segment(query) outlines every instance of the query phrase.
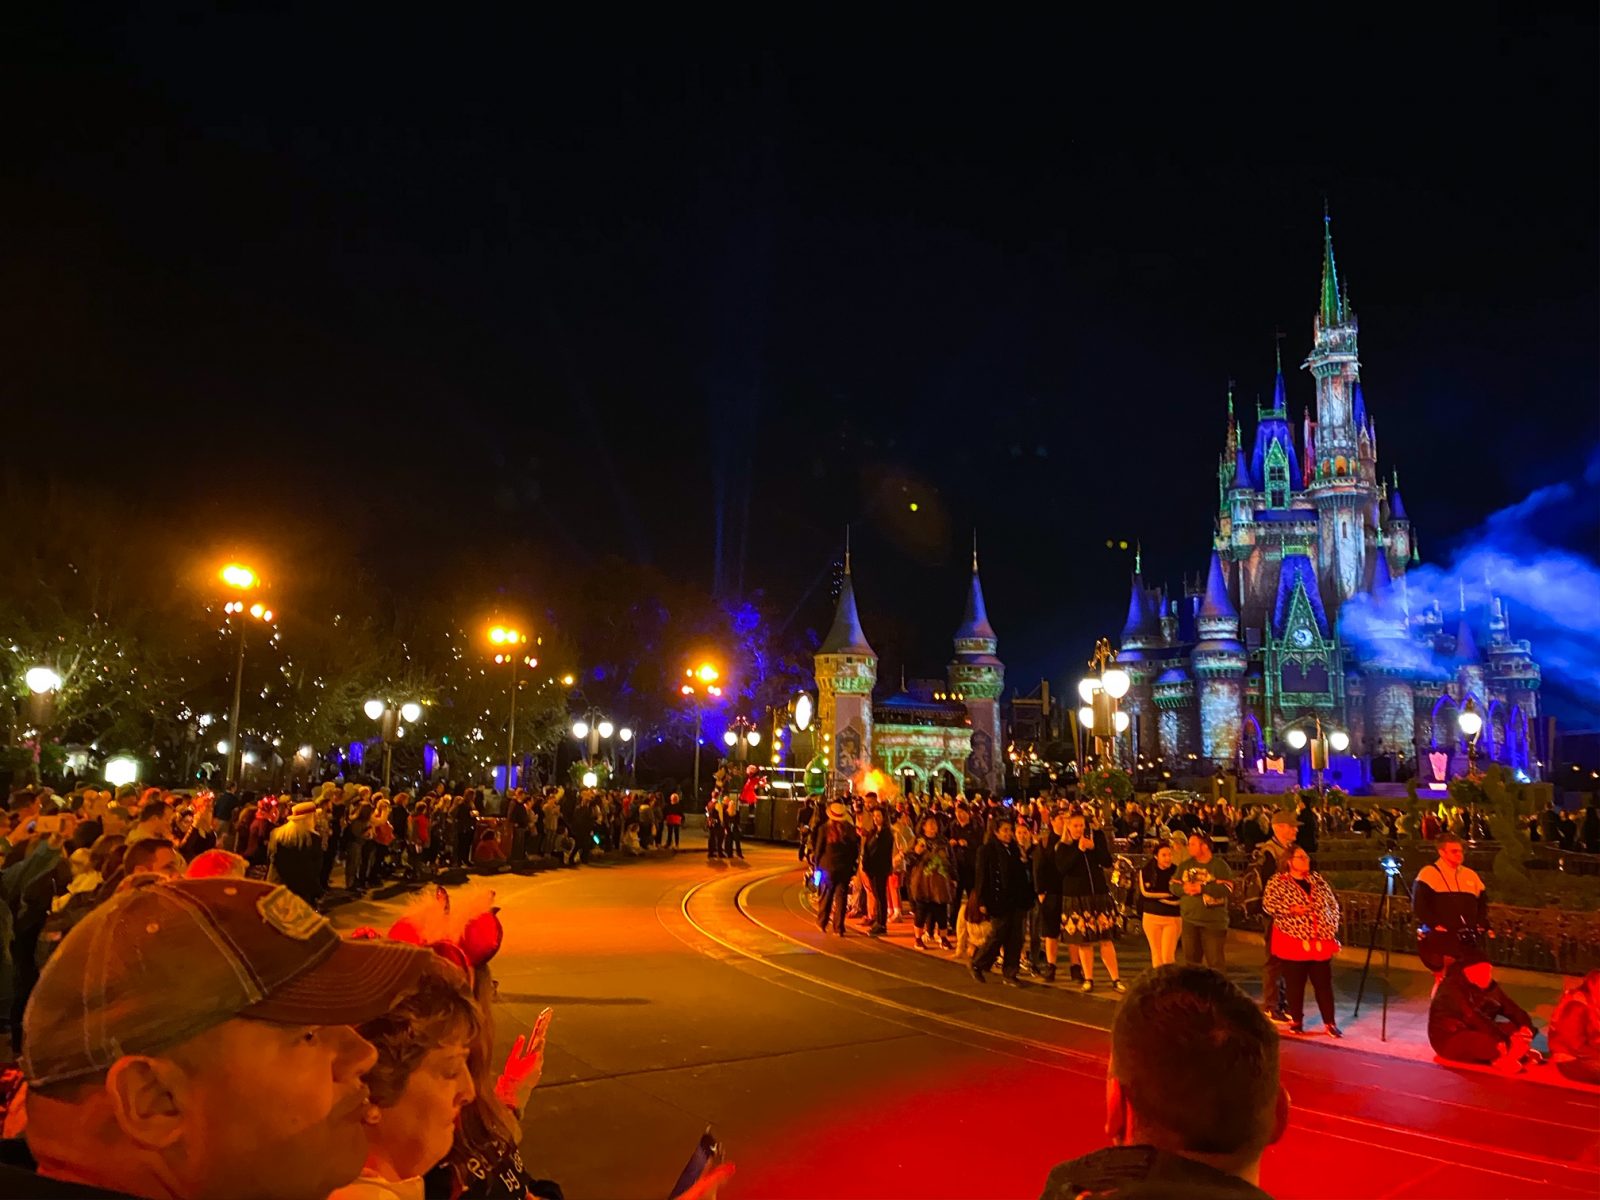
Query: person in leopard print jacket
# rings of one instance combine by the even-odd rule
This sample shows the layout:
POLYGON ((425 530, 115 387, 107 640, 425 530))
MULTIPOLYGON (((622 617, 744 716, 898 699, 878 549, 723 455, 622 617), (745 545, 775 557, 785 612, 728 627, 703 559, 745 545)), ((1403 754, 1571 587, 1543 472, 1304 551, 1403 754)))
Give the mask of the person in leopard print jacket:
POLYGON ((1343 1036, 1336 1023, 1330 964, 1339 947, 1337 936, 1341 908, 1329 882, 1311 869, 1310 857, 1304 848, 1295 844, 1284 861, 1282 869, 1267 883, 1263 896, 1263 908, 1274 920, 1270 950, 1284 965, 1291 1033, 1303 1033, 1304 985, 1310 978, 1327 1035, 1337 1038, 1343 1036))

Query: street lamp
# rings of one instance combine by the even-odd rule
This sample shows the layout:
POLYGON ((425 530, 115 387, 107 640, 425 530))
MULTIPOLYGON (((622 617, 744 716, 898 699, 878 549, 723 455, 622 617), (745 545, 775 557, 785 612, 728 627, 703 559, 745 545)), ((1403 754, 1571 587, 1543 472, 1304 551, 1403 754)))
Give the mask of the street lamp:
POLYGON ((1091 733, 1095 740, 1095 755, 1100 760, 1114 759, 1115 738, 1129 728, 1131 722, 1128 715, 1119 711, 1118 703, 1131 687, 1131 678, 1125 670, 1115 666, 1116 652, 1111 647, 1108 639, 1100 638, 1088 665, 1094 674, 1079 681, 1078 690, 1084 703, 1079 712, 1080 724, 1091 733))
POLYGON ((1477 711, 1474 699, 1469 696, 1464 702, 1457 719, 1459 730, 1467 737, 1468 767, 1469 777, 1477 775, 1476 763, 1479 737, 1483 727, 1483 716, 1477 711))
POLYGON ((1328 769, 1330 753, 1342 753, 1349 749, 1350 739, 1346 731, 1336 730, 1325 733, 1319 716, 1301 717, 1297 724, 1310 720, 1315 728, 1311 735, 1304 728, 1290 727, 1284 734, 1285 741, 1293 750, 1302 751, 1309 747, 1311 767, 1316 776, 1316 785, 1319 792, 1324 788, 1324 772, 1328 769))
POLYGON ((390 702, 378 699, 370 699, 363 704, 363 711, 368 718, 379 723, 380 733, 383 744, 383 785, 386 790, 391 786, 392 742, 405 734, 403 722, 414 724, 419 720, 423 711, 422 706, 414 701, 405 702, 397 706, 390 702))
POLYGON ((61 677, 52 669, 42 666, 36 666, 28 670, 25 675, 25 684, 34 695, 43 695, 57 691, 62 685, 61 677))
POLYGON ((619 730, 610 719, 591 706, 580 719, 575 720, 571 728, 572 736, 577 740, 586 744, 586 762, 592 764, 599 752, 601 741, 611 739, 615 734, 622 742, 630 742, 634 732, 626 726, 619 730))
POLYGON ((759 745, 760 735, 753 721, 741 715, 733 720, 730 727, 724 734, 725 745, 734 753, 730 756, 740 763, 747 761, 749 750, 759 745))
MULTIPOLYGON (((239 726, 242 697, 242 682, 246 643, 246 625, 242 619, 246 607, 241 599, 225 604, 225 614, 241 617, 237 626, 237 653, 234 690, 228 740, 229 749, 225 773, 226 786, 231 789, 235 786, 239 775, 239 726)), ((256 573, 248 567, 235 562, 225 565, 219 572, 219 578, 227 587, 243 592, 253 590, 261 583, 256 573)), ((258 602, 248 607, 250 616, 267 624, 272 623, 273 613, 258 602)))
POLYGON ((703 707, 698 698, 702 693, 714 697, 720 697, 722 692, 716 681, 721 677, 718 669, 708 661, 696 667, 686 669, 687 682, 680 687, 681 694, 695 699, 694 743, 695 747, 692 805, 699 804, 700 758, 703 707))
POLYGON ((510 693, 505 790, 509 796, 513 781, 514 745, 517 684, 516 674, 518 661, 525 661, 529 667, 537 666, 537 659, 518 652, 518 648, 527 643, 527 636, 516 629, 497 625, 488 630, 488 639, 492 645, 503 648, 502 652, 496 653, 494 661, 498 664, 504 662, 510 665, 510 693))

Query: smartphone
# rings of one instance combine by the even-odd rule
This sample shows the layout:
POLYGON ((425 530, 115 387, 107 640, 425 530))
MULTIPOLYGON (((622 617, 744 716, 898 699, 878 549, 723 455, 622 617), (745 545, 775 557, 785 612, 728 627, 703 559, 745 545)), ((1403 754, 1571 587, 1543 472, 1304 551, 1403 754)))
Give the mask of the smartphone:
POLYGON ((674 1200, 695 1185, 708 1171, 721 1164, 724 1156, 723 1148, 708 1125, 669 1195, 669 1200, 674 1200))
POLYGON ((553 1008, 547 1007, 540 1012, 534 1024, 530 1038, 530 1044, 538 1039, 547 1029, 553 1016, 553 1008))
POLYGON ((40 834, 55 834, 60 832, 62 827, 62 817, 59 815, 39 816, 34 824, 34 831, 40 834))

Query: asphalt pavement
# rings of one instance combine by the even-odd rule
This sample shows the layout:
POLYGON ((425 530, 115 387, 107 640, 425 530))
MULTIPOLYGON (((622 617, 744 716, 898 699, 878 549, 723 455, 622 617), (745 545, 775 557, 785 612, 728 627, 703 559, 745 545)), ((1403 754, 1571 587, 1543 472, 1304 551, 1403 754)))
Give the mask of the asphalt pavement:
MULTIPOLYGON (((748 861, 708 862, 700 848, 646 860, 472 881, 496 890, 507 939, 493 967, 499 984, 496 1037, 505 1046, 547 1006, 555 1008, 545 1072, 526 1113, 524 1155, 535 1173, 559 1180, 573 1200, 661 1200, 705 1128, 714 1127, 738 1168, 725 1200, 747 1197, 1034 1197, 1052 1164, 1105 1145, 1102 1111, 1107 1031, 1117 1000, 1106 988, 1086 997, 1059 984, 1018 991, 974 983, 949 956, 915 951, 904 933, 886 940, 820 935, 806 905, 792 849, 747 846, 748 861)), ((1284 1047, 1284 1073, 1297 1111, 1290 1133, 1266 1158, 1262 1184, 1279 1197, 1555 1197, 1600 1195, 1600 1094, 1408 1061, 1319 1038, 1284 1047)), ((407 903, 395 898, 343 906, 333 918, 342 926, 388 925, 407 903)), ((1126 940, 1122 967, 1131 979, 1145 964, 1142 939, 1126 940)))

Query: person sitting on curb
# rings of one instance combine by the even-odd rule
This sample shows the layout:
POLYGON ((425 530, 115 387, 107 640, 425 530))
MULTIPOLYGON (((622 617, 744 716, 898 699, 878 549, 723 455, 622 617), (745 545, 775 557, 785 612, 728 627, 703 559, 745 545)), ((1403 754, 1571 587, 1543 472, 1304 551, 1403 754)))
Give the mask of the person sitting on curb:
POLYGON ((1558 1072, 1570 1080, 1600 1085, 1600 969, 1593 969, 1563 994, 1555 1008, 1547 1032, 1547 1039, 1558 1072))
POLYGON ((1530 1047, 1535 1032, 1531 1016, 1511 999, 1493 979, 1492 965, 1485 959, 1453 963, 1436 991, 1429 1007, 1428 1028, 1429 1042, 1440 1058, 1456 1062, 1488 1064, 1505 1073, 1517 1073, 1526 1063, 1540 1061, 1530 1047))
POLYGON ((1106 1131, 1114 1145, 1057 1166, 1049 1174, 1039 1200, 1078 1200, 1127 1196, 1182 1196, 1190 1200, 1271 1200, 1258 1185, 1262 1155, 1283 1136, 1289 1120, 1289 1098, 1279 1081, 1279 1037, 1257 1003, 1219 973, 1205 967, 1167 964, 1148 972, 1130 987, 1113 1020, 1106 1092, 1106 1131))

